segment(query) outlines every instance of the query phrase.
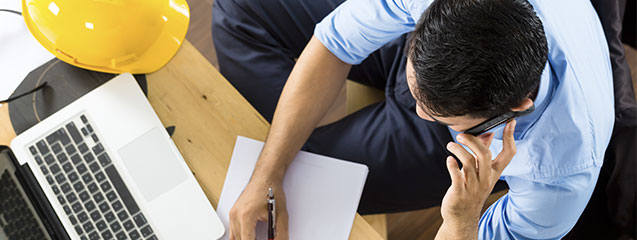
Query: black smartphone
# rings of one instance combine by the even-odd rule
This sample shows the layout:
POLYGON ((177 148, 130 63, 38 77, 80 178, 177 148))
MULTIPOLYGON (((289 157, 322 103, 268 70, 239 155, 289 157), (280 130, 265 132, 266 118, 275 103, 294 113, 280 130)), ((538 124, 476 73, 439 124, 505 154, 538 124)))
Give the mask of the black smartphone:
POLYGON ((502 115, 497 116, 489 119, 463 132, 463 133, 468 134, 472 134, 470 135, 476 136, 480 135, 498 126, 503 123, 507 122, 515 118, 527 115, 534 111, 535 109, 534 105, 523 111, 511 111, 502 115))

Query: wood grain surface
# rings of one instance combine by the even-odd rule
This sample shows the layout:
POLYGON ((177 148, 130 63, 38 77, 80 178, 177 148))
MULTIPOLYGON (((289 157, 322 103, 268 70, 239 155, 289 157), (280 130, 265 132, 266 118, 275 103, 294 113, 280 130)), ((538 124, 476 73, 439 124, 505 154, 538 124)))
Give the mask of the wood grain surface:
MULTIPOLYGON (((165 126, 176 125, 176 130, 172 138, 213 206, 217 206, 236 138, 239 135, 263 141, 267 135, 269 124, 225 79, 189 42, 185 41, 181 48, 170 62, 160 70, 147 76, 149 92, 148 98, 155 111, 165 126)), ((357 214, 353 226, 350 239, 383 239, 364 219, 357 214)), ((15 135, 8 116, 7 104, 0 107, 0 144, 8 145, 15 135)))

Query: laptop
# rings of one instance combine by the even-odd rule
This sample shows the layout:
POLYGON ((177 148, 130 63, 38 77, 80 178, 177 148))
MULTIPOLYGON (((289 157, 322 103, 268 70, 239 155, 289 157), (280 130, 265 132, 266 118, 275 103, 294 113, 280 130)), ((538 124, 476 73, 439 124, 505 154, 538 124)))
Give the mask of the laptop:
POLYGON ((219 239, 224 233, 224 228, 216 213, 132 75, 125 73, 116 77, 70 104, 18 136, 12 141, 10 149, 6 148, 1 149, 0 166, 0 225, 3 229, 0 239, 214 239, 219 239))

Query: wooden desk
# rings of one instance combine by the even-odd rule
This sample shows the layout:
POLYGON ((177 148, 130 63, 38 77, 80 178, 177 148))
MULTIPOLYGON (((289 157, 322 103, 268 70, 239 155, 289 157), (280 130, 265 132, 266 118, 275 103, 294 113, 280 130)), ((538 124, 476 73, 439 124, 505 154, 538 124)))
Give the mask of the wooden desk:
MULTIPOLYGON (((236 138, 239 135, 263 141, 269 128, 269 124, 231 85, 187 40, 176 55, 165 67, 154 73, 147 75, 150 102, 163 124, 176 126, 176 130, 172 138, 215 209, 218 203, 236 138)), ((382 239, 382 237, 357 213, 349 239, 382 239)), ((15 135, 8 116, 8 108, 6 104, 0 107, 0 144, 8 146, 15 135)))

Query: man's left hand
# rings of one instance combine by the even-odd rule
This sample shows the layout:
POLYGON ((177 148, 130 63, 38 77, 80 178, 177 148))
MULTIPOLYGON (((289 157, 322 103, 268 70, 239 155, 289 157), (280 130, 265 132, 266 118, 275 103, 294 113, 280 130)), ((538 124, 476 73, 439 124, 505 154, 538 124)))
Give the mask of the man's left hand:
POLYGON ((463 166, 461 170, 452 156, 447 157, 447 167, 451 177, 452 183, 442 201, 441 210, 443 223, 435 239, 477 239, 479 221, 482 208, 486 200, 503 171, 516 153, 516 148, 513 135, 516 121, 512 120, 505 126, 503 137, 503 149, 494 160, 489 147, 493 137, 492 133, 482 135, 477 137, 467 134, 460 134, 456 137, 457 141, 469 148, 475 154, 472 154, 460 145, 451 141, 447 146, 448 150, 458 157, 463 166))

